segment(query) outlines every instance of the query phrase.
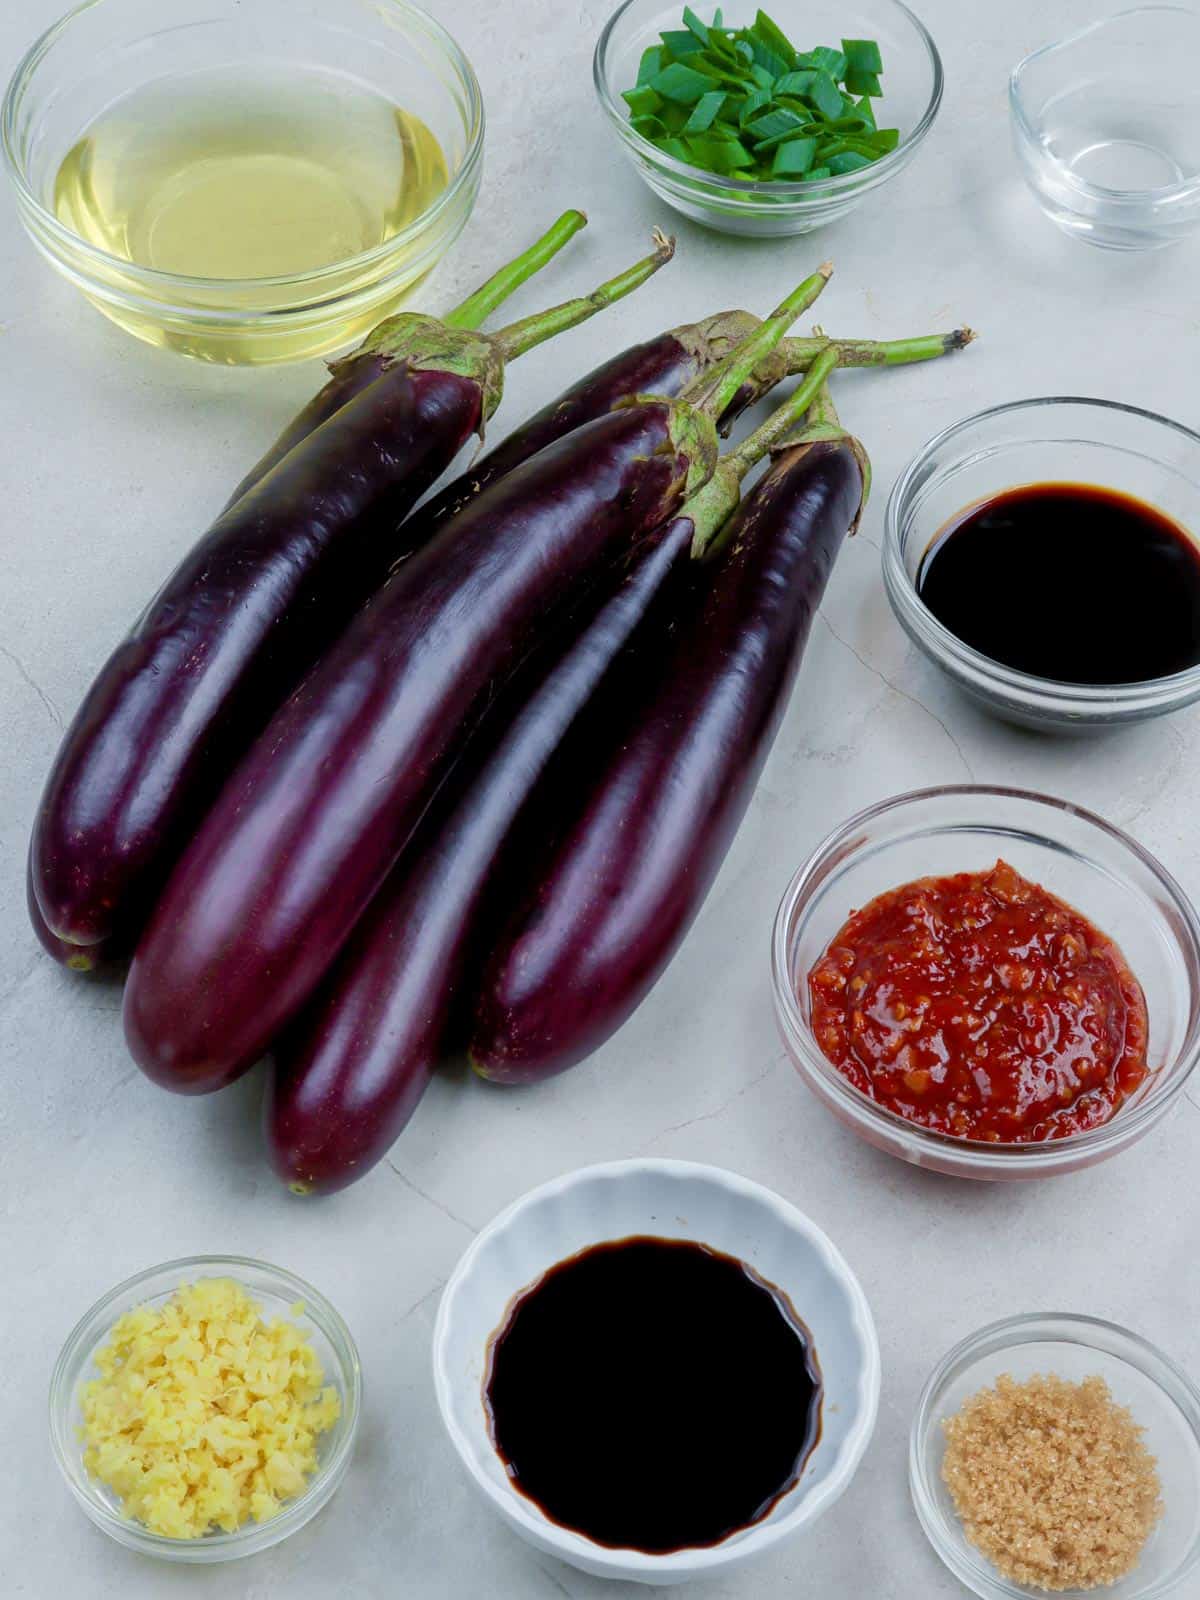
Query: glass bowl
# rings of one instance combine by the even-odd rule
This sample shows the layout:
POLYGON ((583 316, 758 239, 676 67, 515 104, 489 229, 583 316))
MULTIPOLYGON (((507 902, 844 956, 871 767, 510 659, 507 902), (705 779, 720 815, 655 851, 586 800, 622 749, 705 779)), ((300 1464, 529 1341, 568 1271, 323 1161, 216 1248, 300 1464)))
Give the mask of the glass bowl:
MULTIPOLYGON (((772 17, 799 49, 810 49, 821 43, 836 45, 844 37, 876 39, 883 54, 885 95, 878 103, 881 124, 900 128, 899 147, 867 168, 815 182, 754 182, 711 174, 676 160, 633 131, 621 93, 635 83, 642 50, 657 42, 661 31, 679 28, 682 5, 661 0, 624 0, 602 31, 594 54, 593 75, 600 104, 634 169, 663 200, 693 220, 720 231, 748 236, 777 237, 807 233, 841 217, 908 165, 936 118, 943 91, 942 64, 934 42, 922 23, 900 0, 851 0, 843 7, 826 0, 779 0, 770 7, 772 17)), ((754 7, 724 6, 729 26, 752 20, 754 7)))
POLYGON ((309 1522, 334 1494, 349 1467, 361 1413, 361 1375, 357 1346, 339 1313, 310 1284, 276 1266, 237 1256, 192 1256, 147 1269, 115 1287, 87 1312, 70 1334, 55 1365, 50 1388, 50 1428, 53 1453, 71 1491, 90 1519, 120 1544, 143 1554, 190 1565, 220 1562, 251 1555, 277 1544, 309 1522), (215 1532, 194 1540, 173 1539, 153 1532, 122 1514, 118 1498, 86 1473, 78 1431, 82 1421, 81 1387, 92 1374, 94 1353, 105 1343, 116 1319, 137 1305, 160 1305, 179 1287, 202 1277, 233 1278, 257 1300, 268 1318, 279 1316, 299 1325, 308 1336, 323 1368, 326 1382, 336 1388, 341 1402, 341 1416, 318 1441, 318 1468, 305 1489, 268 1522, 248 1522, 233 1533, 215 1532), (303 1303, 303 1314, 293 1311, 298 1301, 303 1303))
POLYGON ((961 1582, 984 1600, 1022 1600, 1047 1593, 1007 1580, 967 1541, 940 1472, 945 1447, 941 1425, 969 1398, 1007 1373, 1019 1382, 1037 1375, 1052 1374, 1077 1382, 1094 1375, 1105 1379, 1116 1403, 1127 1406, 1145 1430, 1146 1445, 1158 1461, 1165 1515, 1148 1542, 1136 1570, 1116 1584, 1102 1589, 1060 1591, 1064 1600, 1080 1600, 1102 1594, 1109 1600, 1158 1600, 1175 1593, 1200 1562, 1200 1392, 1183 1371, 1144 1339, 1109 1322, 1062 1313, 1023 1315, 992 1324, 958 1344, 938 1365, 921 1396, 911 1433, 909 1455, 910 1488, 918 1519, 939 1557, 961 1582))
POLYGON ((777 912, 772 943, 772 978, 776 1015, 786 1048, 805 1083, 842 1122, 873 1146, 913 1165, 951 1176, 990 1180, 1030 1179, 1078 1170, 1123 1152, 1159 1122, 1180 1096, 1200 1055, 1200 920, 1180 886, 1143 847, 1099 817, 1066 801, 1013 789, 966 785, 912 791, 883 801, 857 814, 823 841, 794 876, 777 912), (908 1121, 857 1090, 825 1056, 812 1033, 807 975, 852 911, 884 892, 921 877, 989 869, 999 857, 1079 910, 1120 947, 1143 987, 1148 1010, 1150 1075, 1106 1126, 1037 1144, 988 1143, 939 1134, 908 1121))
POLYGON ((466 57, 439 24, 405 0, 221 0, 174 0, 166 11, 159 0, 88 0, 38 38, 15 71, 0 113, 0 135, 22 222, 37 248, 108 317, 142 340, 208 361, 259 364, 298 359, 346 346, 382 320, 445 253, 464 228, 477 196, 482 167, 483 115, 479 87, 466 57), (184 75, 260 75, 266 71, 323 88, 333 79, 371 92, 421 118, 443 148, 450 179, 426 210, 389 239, 360 255, 305 273, 247 280, 198 278, 139 266, 93 245, 57 219, 53 187, 62 160, 101 114, 127 94, 184 75))
POLYGON ((917 594, 916 577, 924 554, 941 529, 969 505, 1012 487, 1041 482, 1077 482, 1116 489, 1152 504, 1200 537, 1200 434, 1155 413, 1095 398, 1047 397, 1004 404, 979 413, 944 430, 923 447, 895 483, 886 509, 882 564, 885 589, 895 615, 913 642, 969 696, 1005 720, 1036 729, 1081 733, 1099 731, 1180 709, 1200 698, 1200 665, 1171 676, 1123 685, 1082 685, 1058 682, 1008 668, 966 645, 935 618, 917 594))
POLYGON ((698 1163, 641 1158, 581 1168, 533 1189, 492 1220, 463 1253, 443 1292, 433 1335, 433 1374, 442 1421, 476 1489, 514 1532, 533 1547, 594 1576, 652 1585, 673 1585, 730 1571, 810 1527, 833 1506, 852 1481, 874 1432, 880 1388, 880 1358, 875 1327, 863 1289, 837 1248, 813 1221, 775 1193, 736 1174, 698 1163), (823 1381, 821 1434, 797 1481, 760 1519, 711 1546, 688 1547, 660 1554, 598 1544, 574 1529, 555 1522, 515 1487, 492 1440, 484 1399, 490 1339, 504 1323, 512 1300, 555 1264, 595 1244, 645 1234, 699 1242, 743 1260, 788 1296, 810 1330, 823 1381))
POLYGON ((1153 5, 1120 12, 1027 56, 1012 72, 1009 95, 1013 140, 1023 177, 1048 217, 1071 236, 1103 248, 1127 251, 1160 248, 1185 238, 1200 226, 1200 99, 1194 70, 1200 58, 1200 13, 1182 6, 1153 5))

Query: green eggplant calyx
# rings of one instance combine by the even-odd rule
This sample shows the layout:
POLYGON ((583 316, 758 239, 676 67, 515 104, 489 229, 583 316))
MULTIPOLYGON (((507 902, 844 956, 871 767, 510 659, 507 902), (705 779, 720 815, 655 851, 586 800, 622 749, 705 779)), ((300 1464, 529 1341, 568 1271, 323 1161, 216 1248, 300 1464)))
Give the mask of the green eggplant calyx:
POLYGON ((685 499, 697 493, 713 476, 718 464, 719 444, 715 423, 705 413, 685 401, 675 400, 663 403, 669 407, 669 444, 686 463, 686 472, 682 492, 685 499))
POLYGON ((390 362, 403 361, 410 369, 445 371, 477 382, 483 395, 480 432, 482 438, 482 426, 495 412, 503 393, 504 361, 496 340, 475 330, 450 327, 438 319, 421 313, 401 313, 381 323, 368 337, 358 353, 381 354, 390 362))

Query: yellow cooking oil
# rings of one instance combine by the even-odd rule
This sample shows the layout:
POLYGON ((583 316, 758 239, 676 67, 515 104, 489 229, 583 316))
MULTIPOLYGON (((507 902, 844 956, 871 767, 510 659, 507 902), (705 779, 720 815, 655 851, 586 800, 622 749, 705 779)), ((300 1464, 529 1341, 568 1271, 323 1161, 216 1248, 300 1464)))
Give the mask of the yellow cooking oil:
MULTIPOLYGON (((397 260, 356 264, 353 260, 391 240, 426 210, 448 184, 447 161, 435 136, 420 118, 351 78, 289 64, 241 73, 236 69, 206 70, 148 83, 116 101, 86 129, 62 161, 54 185, 54 211, 67 227, 111 257, 157 272, 208 282, 150 286, 151 304, 141 319, 124 303, 119 319, 143 336, 214 360, 254 360, 226 325, 205 336, 203 308, 218 307, 253 319, 295 306, 325 304, 397 271, 397 260), (162 317, 152 300, 159 296, 176 306, 200 307, 199 318, 162 317), (322 272, 318 281, 280 286, 278 279, 322 272)), ((326 348, 346 340, 356 328, 325 330, 326 348)), ((375 307, 368 326, 386 312, 375 307)))

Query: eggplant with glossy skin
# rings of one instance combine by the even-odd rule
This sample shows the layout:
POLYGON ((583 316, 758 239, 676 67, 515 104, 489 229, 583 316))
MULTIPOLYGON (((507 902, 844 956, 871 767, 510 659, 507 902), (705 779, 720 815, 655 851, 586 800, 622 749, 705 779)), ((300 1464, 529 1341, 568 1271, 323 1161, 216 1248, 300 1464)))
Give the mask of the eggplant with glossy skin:
POLYGON ((125 1028, 130 1050, 149 1077, 181 1092, 206 1092, 230 1081, 251 1065, 313 994, 495 696, 556 611, 579 604, 607 567, 623 559, 711 476, 716 460, 715 416, 788 325, 825 285, 827 268, 800 287, 743 347, 705 379, 695 402, 646 399, 610 413, 541 452, 474 501, 379 591, 274 718, 227 785, 166 885, 135 956, 125 994, 125 1028))
MULTIPOLYGON (((429 499, 414 515, 413 521, 433 529, 463 509, 475 496, 543 448, 637 395, 676 396, 691 382, 723 358, 758 326, 759 319, 746 312, 730 311, 671 330, 617 354, 564 391, 429 499)), ((763 388, 783 377, 785 368, 768 357, 769 380, 764 377, 763 388)))
POLYGON ((505 362, 616 301, 651 276, 673 253, 672 243, 658 234, 654 253, 593 293, 486 336, 413 314, 391 319, 389 338, 401 353, 393 365, 318 426, 233 505, 189 554, 103 668, 64 738, 44 792, 30 847, 34 892, 48 929, 59 941, 87 946, 136 936, 159 888, 229 772, 304 673, 338 635, 404 549, 403 519, 499 402, 505 362))
MULTIPOLYGON (((423 504, 412 516, 407 531, 411 545, 419 544, 484 489, 548 444, 641 393, 674 397, 701 374, 721 360, 756 328, 760 320, 748 311, 725 311, 696 323, 680 326, 613 356, 526 421, 423 504)), ((718 423, 723 435, 742 412, 788 375, 807 372, 820 356, 835 352, 840 366, 866 367, 904 365, 938 358, 964 348, 976 335, 962 327, 949 333, 894 340, 832 339, 823 334, 809 338, 785 338, 732 399, 718 423)))
POLYGON ((441 1051, 490 866, 518 810, 588 696, 665 585, 686 566, 695 527, 681 514, 636 551, 617 591, 572 639, 576 617, 563 627, 537 684, 520 671, 471 744, 309 1006, 272 1048, 264 1110, 264 1133, 274 1171, 295 1193, 330 1193, 364 1177, 387 1153, 419 1103, 441 1051))
POLYGON ((547 828, 566 803, 568 820, 544 857, 525 855, 519 865, 526 887, 500 928, 479 981, 470 1046, 471 1063, 488 1080, 511 1084, 537 1081, 572 1066, 601 1045, 630 1016, 668 964, 702 904, 739 825, 780 722, 812 622, 841 542, 859 515, 866 482, 860 447, 828 423, 818 423, 813 439, 782 451, 731 521, 727 548, 710 571, 699 570, 693 602, 663 651, 654 638, 629 651, 556 759, 545 780, 542 812, 547 828))
MULTIPOLYGON (((226 500, 225 510, 234 504, 302 440, 393 365, 404 348, 396 342, 391 319, 372 331, 357 350, 329 365, 330 379, 284 430, 226 500)), ((576 209, 564 212, 534 246, 486 280, 463 303, 440 319, 444 325, 473 331, 523 283, 552 259, 574 234, 587 225, 587 217, 576 209)))
POLYGON ((563 738, 623 649, 640 628, 668 628, 678 599, 687 591, 692 543, 708 544, 737 506, 741 479, 803 415, 832 360, 818 364, 788 404, 720 463, 711 481, 612 576, 618 586, 611 598, 595 595, 587 623, 574 616, 514 679, 471 744, 309 1006, 273 1048, 264 1115, 266 1141, 275 1172, 296 1193, 327 1193, 359 1180, 386 1154, 418 1103, 458 1015, 463 971, 477 954, 481 906, 501 847, 563 738))

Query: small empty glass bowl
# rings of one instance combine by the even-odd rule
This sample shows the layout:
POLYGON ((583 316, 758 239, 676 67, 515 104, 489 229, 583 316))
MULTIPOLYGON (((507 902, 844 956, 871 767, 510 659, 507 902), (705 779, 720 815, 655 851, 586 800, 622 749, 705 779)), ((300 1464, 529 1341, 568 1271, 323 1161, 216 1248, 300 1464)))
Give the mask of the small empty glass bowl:
MULTIPOLYGON (((838 47, 842 38, 870 38, 879 42, 883 60, 883 96, 876 104, 879 126, 898 127, 901 137, 897 149, 864 169, 814 182, 754 182, 712 174, 678 161, 633 130, 622 92, 634 86, 643 50, 658 43, 661 32, 681 28, 682 0, 624 0, 602 31, 595 52, 593 73, 600 104, 634 168, 655 193, 685 216, 719 231, 746 236, 778 237, 807 233, 841 217, 908 165, 936 118, 943 92, 942 64, 933 40, 919 19, 899 0, 849 0, 843 7, 828 0, 774 0, 769 13, 797 48, 805 51, 821 44, 838 47)), ((733 26, 753 19, 753 5, 743 13, 726 5, 726 21, 733 26)), ((711 13, 700 6, 706 21, 711 13)))
POLYGON ((772 942, 772 980, 776 1015, 787 1051, 805 1083, 837 1118, 871 1145, 906 1162, 940 1174, 984 1180, 1034 1179, 1079 1170, 1129 1149, 1174 1107, 1200 1057, 1200 919, 1181 887, 1149 852, 1103 819, 1066 801, 1014 789, 964 785, 913 791, 882 801, 851 818, 821 843, 792 879, 777 913, 772 942), (857 1090, 825 1055, 813 1034, 807 975, 851 913, 877 896, 919 878, 990 869, 998 858, 1069 903, 1117 943, 1143 988, 1149 1017, 1149 1077, 1107 1124, 1043 1143, 992 1143, 944 1135, 909 1121, 857 1090))
POLYGON ((1029 55, 1014 70, 1009 87, 1014 144, 1025 180, 1048 216, 1070 235, 1102 248, 1127 251, 1159 248, 1186 238, 1200 223, 1200 12, 1182 6, 1154 5, 1123 11, 1029 55))
POLYGON ((896 617, 913 642, 963 690, 986 709, 1008 721, 1037 729, 1076 733, 1096 732, 1180 709, 1200 698, 1200 665, 1167 677, 1126 684, 1084 685, 1060 682, 1011 669, 969 647, 934 617, 917 593, 916 580, 925 552, 944 526, 971 504, 1023 484, 1069 481, 1118 490, 1155 506, 1200 540, 1200 434, 1160 415, 1106 400, 1071 397, 1046 397, 996 406, 945 429, 920 450, 895 484, 886 509, 882 564, 885 590, 896 617))
POLYGON ((15 71, 0 113, 0 138, 24 226, 40 252, 111 319, 143 341, 222 364, 263 364, 309 357, 350 345, 386 316, 457 240, 474 206, 482 171, 483 115, 479 85, 462 51, 436 21, 405 0, 190 0, 86 0, 35 42, 15 71), (217 96, 229 82, 259 86, 265 79, 328 101, 340 88, 376 98, 381 119, 394 106, 423 122, 442 148, 449 182, 424 210, 383 242, 357 255, 300 273, 243 279, 197 277, 138 265, 83 238, 56 215, 55 188, 59 167, 97 119, 126 97, 188 80, 217 96))
POLYGON ((1069 1314, 1021 1315, 990 1325, 958 1344, 940 1363, 923 1391, 911 1432, 909 1459, 910 1488, 917 1516, 937 1554, 956 1577, 983 1600, 1024 1600, 1046 1594, 1004 1578, 967 1540, 940 1472, 945 1449, 942 1423, 955 1414, 966 1400, 1007 1373, 1020 1383, 1038 1375, 1056 1375, 1075 1383, 1095 1375, 1105 1379, 1116 1403, 1126 1406, 1145 1431, 1145 1444, 1157 1460, 1165 1512, 1133 1572, 1113 1586, 1085 1591, 1063 1591, 1064 1600, 1080 1600, 1103 1593, 1107 1600, 1164 1600, 1168 1595, 1183 1594, 1182 1582, 1200 1566, 1200 1390, 1174 1362, 1140 1337, 1106 1321, 1069 1314))
POLYGON ((56 1363, 50 1387, 50 1428, 53 1453, 70 1489, 90 1520, 119 1543, 142 1554, 185 1564, 209 1564, 251 1555, 275 1545, 308 1523, 327 1503, 341 1483, 350 1463, 361 1414, 361 1377, 358 1353, 348 1327, 332 1305, 305 1281, 277 1267, 242 1257, 192 1256, 149 1269, 116 1286, 87 1312, 70 1334, 56 1363), (215 1532, 193 1540, 166 1538, 123 1516, 117 1496, 85 1472, 80 1438, 82 1386, 94 1373, 94 1355, 106 1342, 116 1319, 138 1305, 161 1305, 183 1284, 214 1277, 233 1279, 260 1303, 268 1320, 278 1317, 295 1323, 306 1333, 323 1369, 326 1383, 336 1388, 342 1407, 337 1421, 318 1441, 318 1469, 301 1494, 286 1502, 278 1514, 265 1522, 248 1522, 233 1533, 215 1532))

